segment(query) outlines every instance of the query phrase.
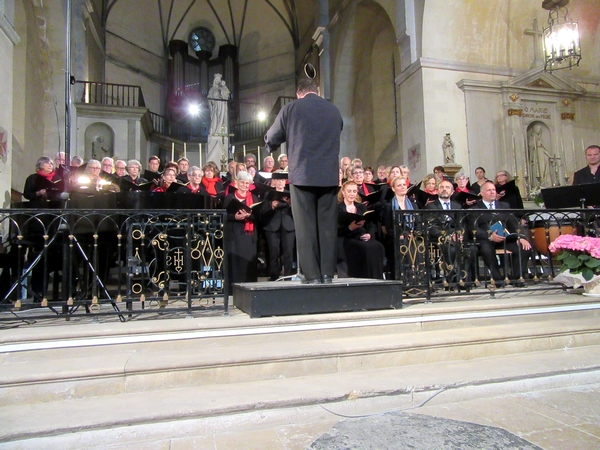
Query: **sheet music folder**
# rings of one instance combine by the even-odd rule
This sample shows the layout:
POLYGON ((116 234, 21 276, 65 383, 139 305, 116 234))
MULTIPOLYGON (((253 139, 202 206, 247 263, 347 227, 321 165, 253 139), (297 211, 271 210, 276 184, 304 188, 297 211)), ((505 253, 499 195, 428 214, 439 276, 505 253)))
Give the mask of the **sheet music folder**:
POLYGON ((589 183, 572 186, 561 186, 541 189, 541 193, 546 209, 574 208, 578 208, 597 205, 600 205, 600 183, 589 183))

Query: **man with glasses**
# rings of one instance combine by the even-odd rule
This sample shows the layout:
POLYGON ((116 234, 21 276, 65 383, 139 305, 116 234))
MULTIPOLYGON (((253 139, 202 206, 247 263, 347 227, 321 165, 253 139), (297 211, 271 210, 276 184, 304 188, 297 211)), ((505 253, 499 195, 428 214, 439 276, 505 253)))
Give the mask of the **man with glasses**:
POLYGON ((127 169, 126 162, 123 160, 117 160, 115 164, 115 174, 120 178, 124 177, 127 173, 127 169))
POLYGON ((114 167, 114 162, 112 158, 107 156, 102 159, 101 164, 101 170, 112 175, 114 167))
POLYGON ((254 154, 250 153, 247 153, 244 158, 244 162, 247 168, 252 167, 250 166, 256 167, 256 158, 254 154))

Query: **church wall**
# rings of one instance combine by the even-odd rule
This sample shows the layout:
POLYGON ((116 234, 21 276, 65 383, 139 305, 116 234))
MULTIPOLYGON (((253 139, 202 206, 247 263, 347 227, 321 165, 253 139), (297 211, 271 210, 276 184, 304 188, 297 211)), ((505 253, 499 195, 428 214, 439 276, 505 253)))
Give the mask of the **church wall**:
POLYGON ((476 2, 465 0, 427 0, 425 4, 422 51, 424 57, 489 65, 517 67, 526 69, 533 59, 533 38, 525 34, 523 30, 532 28, 532 22, 534 18, 538 19, 540 30, 547 22, 547 13, 542 9, 538 0, 480 0, 476 2))
POLYGON ((423 68, 423 90, 425 114, 425 127, 426 131, 425 142, 425 151, 426 173, 432 173, 435 166, 445 164, 442 148, 443 138, 446 133, 450 133, 455 147, 455 163, 461 165, 468 171, 468 160, 466 139, 464 94, 456 87, 458 72, 427 68, 423 68))
POLYGON ((87 106, 81 105, 86 110, 81 113, 77 123, 77 154, 87 159, 92 157, 92 142, 97 142, 94 146, 97 159, 101 160, 103 156, 114 156, 122 160, 138 159, 145 169, 149 150, 148 142, 140 120, 145 111, 141 108, 131 108, 125 113, 119 114, 118 118, 108 110, 102 107, 87 106), (111 131, 109 139, 103 131, 107 126, 111 131), (100 144, 94 139, 99 136, 104 139, 100 144), (100 148, 106 147, 106 152, 100 148), (94 130, 102 130, 95 133, 94 130))
MULTIPOLYGON (((120 1, 115 4, 110 12, 106 26, 107 53, 115 52, 118 56, 119 49, 123 48, 130 52, 134 51, 131 47, 137 47, 140 52, 146 52, 152 55, 162 56, 164 52, 163 38, 158 7, 156 2, 138 1, 120 1), (122 41, 115 45, 116 40, 122 41)), ((174 2, 173 16, 179 18, 181 14, 181 2, 174 2)), ((138 63, 137 57, 141 55, 136 54, 123 61, 138 63)), ((168 18, 169 10, 163 8, 163 16, 168 18)), ((169 32, 173 33, 173 24, 169 32)))
POLYGON ((4 62, 0 67, 0 77, 4 82, 0 84, 0 97, 3 107, 0 111, 0 190, 2 206, 4 208, 9 207, 11 196, 11 172, 13 147, 12 144, 12 108, 13 104, 12 83, 12 79, 13 43, 1 29, 0 31, 0 60, 4 62))
MULTIPOLYGON (((502 95, 485 91, 464 93, 455 85, 463 79, 476 80, 491 84, 505 82, 530 71, 536 57, 541 59, 541 40, 530 33, 536 19, 539 32, 547 23, 548 13, 542 9, 538 0, 509 0, 501 2, 486 0, 475 2, 463 0, 428 0, 425 4, 423 24, 422 58, 398 78, 402 94, 409 92, 415 97, 419 94, 410 92, 411 71, 422 70, 423 84, 420 91, 423 96, 425 143, 422 156, 428 171, 442 159, 441 145, 444 134, 450 132, 455 145, 456 160, 472 178, 474 169, 481 164, 492 178, 497 170, 505 169, 511 172, 517 167, 522 174, 526 156, 514 157, 512 135, 516 138, 516 153, 522 152, 527 144, 523 142, 525 122, 514 125, 514 119, 506 119, 502 95)), ((571 107, 576 108, 576 119, 572 124, 560 120, 560 113, 569 110, 560 108, 560 100, 549 100, 552 107, 552 145, 555 150, 561 146, 559 135, 570 141, 572 136, 577 141, 581 135, 591 142, 598 132, 598 103, 588 95, 585 99, 576 100, 571 107), (582 114, 591 117, 590 122, 582 118, 582 114)), ((580 0, 569 5, 570 17, 579 21, 583 48, 593 55, 600 35, 600 7, 593 0, 580 0)), ((589 91, 598 91, 600 66, 599 58, 587 57, 585 50, 580 68, 559 72, 589 91)), ((564 158, 571 177, 572 167, 582 167, 586 163, 582 154, 571 155, 568 150, 564 158)), ((401 125, 404 133, 416 134, 408 130, 415 125, 403 110, 401 125)), ((404 147, 411 145, 411 138, 404 137, 404 147)))
POLYGON ((574 137, 574 141, 576 168, 582 168, 586 163, 584 152, 584 148, 590 145, 600 145, 600 96, 593 96, 595 97, 580 99, 574 102, 575 110, 575 116, 574 125, 577 129, 574 137))
POLYGON ((4 85, 13 90, 13 99, 19 99, 14 103, 13 116, 13 127, 11 163, 12 169, 11 187, 18 192, 22 192, 26 177, 35 171, 35 164, 38 158, 45 155, 53 158, 58 149, 57 127, 61 126, 64 131, 64 116, 59 109, 54 109, 52 102, 52 93, 49 75, 49 59, 50 53, 45 39, 46 27, 38 27, 35 15, 36 11, 29 2, 15 2, 15 30, 21 39, 14 47, 14 57, 12 71, 12 84, 4 85), (51 148, 45 144, 46 122, 54 134, 54 144, 51 148), (49 105, 53 116, 48 115, 49 105))
POLYGON ((65 14, 66 8, 63 1, 60 1, 62 7, 51 7, 44 3, 38 4, 41 9, 37 12, 43 15, 45 22, 39 26, 37 45, 41 47, 40 51, 43 55, 41 65, 39 60, 33 62, 33 70, 40 71, 44 86, 43 119, 42 125, 44 133, 44 147, 36 150, 42 153, 37 156, 46 155, 54 156, 59 150, 64 152, 65 116, 65 43, 66 37, 65 14))
POLYGON ((461 137, 460 146, 455 142, 456 153, 457 157, 456 162, 463 166, 463 170, 470 178, 471 182, 476 181, 475 172, 476 167, 483 167, 486 172, 486 177, 493 180, 498 170, 506 170, 514 175, 514 165, 506 160, 504 147, 502 105, 498 94, 482 91, 478 92, 471 92, 465 96, 466 118, 467 127, 464 131, 466 140, 461 137))
POLYGON ((399 86, 400 92, 400 118, 402 125, 402 133, 401 150, 400 154, 395 157, 391 157, 381 163, 388 165, 397 165, 404 164, 408 166, 411 172, 410 179, 417 182, 426 172, 426 161, 424 152, 425 148, 424 144, 425 132, 423 87, 423 75, 422 71, 417 71, 399 86))
POLYGON ((163 85, 153 81, 144 76, 113 64, 107 62, 106 67, 106 79, 108 83, 125 84, 132 85, 141 87, 146 107, 151 111, 164 116, 164 106, 165 102, 163 85))
POLYGON ((497 94, 478 103, 474 114, 468 114, 466 94, 456 85, 459 81, 465 78, 489 82, 507 77, 480 73, 459 71, 456 67, 449 66, 448 68, 432 67, 424 68, 423 84, 425 116, 427 169, 430 173, 435 165, 444 165, 442 145, 444 135, 450 132, 455 148, 455 163, 462 166, 463 171, 473 178, 475 167, 483 166, 489 174, 501 169, 510 170, 502 156, 503 140, 501 120, 503 112, 501 99, 497 94), (470 138, 471 128, 481 134, 475 142, 470 138))
POLYGON ((85 28, 85 37, 87 56, 87 75, 86 79, 92 81, 104 81, 104 49, 102 46, 102 42, 98 42, 95 35, 100 39, 103 34, 101 29, 100 20, 97 15, 99 10, 97 9, 92 11, 91 15, 84 24, 85 28))
POLYGON ((166 98, 163 87, 166 83, 166 61, 159 56, 131 44, 117 37, 107 35, 107 60, 105 68, 105 82, 109 83, 135 85, 141 87, 146 105, 151 111, 163 115, 166 98))

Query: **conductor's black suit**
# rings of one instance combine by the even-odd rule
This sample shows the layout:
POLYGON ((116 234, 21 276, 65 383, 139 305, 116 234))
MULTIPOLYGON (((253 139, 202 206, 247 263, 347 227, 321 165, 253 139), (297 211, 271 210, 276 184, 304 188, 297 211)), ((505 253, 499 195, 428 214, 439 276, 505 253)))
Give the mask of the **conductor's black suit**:
POLYGON ((280 111, 265 137, 267 149, 273 151, 286 141, 286 151, 289 161, 289 183, 296 234, 299 262, 300 267, 307 281, 313 283, 330 282, 335 272, 336 260, 337 214, 338 165, 340 145, 340 135, 343 123, 341 114, 336 106, 316 94, 316 85, 313 92, 302 91, 301 83, 313 80, 302 80, 298 86, 298 99, 284 106, 280 111))

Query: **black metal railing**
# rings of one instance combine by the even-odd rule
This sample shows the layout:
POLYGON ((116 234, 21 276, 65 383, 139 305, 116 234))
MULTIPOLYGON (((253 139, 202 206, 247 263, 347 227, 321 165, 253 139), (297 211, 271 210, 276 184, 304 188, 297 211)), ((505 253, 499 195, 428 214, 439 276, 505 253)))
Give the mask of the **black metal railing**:
POLYGON ((276 101, 270 113, 269 117, 271 121, 275 118, 281 109, 287 104, 292 102, 297 99, 295 98, 297 97, 292 97, 280 96, 276 101))
POLYGON ((200 299, 223 297, 224 314, 228 313, 228 289, 224 276, 226 267, 224 229, 225 214, 223 210, 160 210, 150 211, 114 210, 54 210, 13 209, 0 211, 0 224, 7 233, 0 280, 0 309, 18 311, 22 309, 41 308, 40 313, 64 315, 74 314, 80 307, 89 313, 118 315, 124 321, 125 314, 151 312, 146 306, 154 302, 163 310, 183 311, 189 312, 205 308, 197 303, 200 299))
POLYGON ((119 84, 85 81, 76 81, 76 90, 78 101, 89 104, 117 106, 138 107, 145 107, 145 103, 140 86, 119 84))
POLYGON ((276 101, 270 113, 265 120, 257 120, 236 124, 231 127, 234 137, 231 139, 236 143, 252 143, 255 141, 263 142, 264 135, 283 106, 295 100, 295 97, 286 97, 280 96, 276 101))
POLYGON ((188 125, 176 121, 170 120, 163 116, 152 112, 150 112, 154 132, 158 134, 183 141, 188 141, 190 138, 190 129, 188 125))
POLYGON ((559 271, 560 263, 548 249, 551 242, 562 234, 577 234, 583 236, 598 236, 599 215, 588 209, 580 209, 553 211, 543 210, 528 211, 520 210, 472 210, 434 210, 394 211, 393 236, 388 236, 388 257, 393 259, 392 273, 395 279, 405 282, 404 293, 409 296, 431 298, 460 294, 462 290, 472 296, 472 289, 482 286, 490 289, 477 291, 483 293, 493 292, 498 287, 532 287, 565 289, 563 285, 552 282, 559 271), (496 224, 508 235, 499 244, 490 240, 490 226, 496 224), (530 251, 523 247, 521 238, 531 244, 530 251))
MULTIPOLYGON (((39 317, 72 315, 79 311, 101 315, 117 315, 122 321, 135 314, 160 311, 190 312, 207 308, 201 304, 203 299, 224 299, 210 311, 228 313, 229 284, 227 277, 227 260, 228 238, 225 234, 226 211, 217 209, 182 210, 176 194, 167 204, 165 194, 123 193, 98 196, 98 201, 83 210, 72 198, 72 210, 57 203, 58 209, 17 208, 0 210, 0 226, 3 231, 4 253, 0 253, 0 310, 17 312, 33 308, 39 317), (146 203, 135 203, 145 197, 146 203)), ((599 214, 590 208, 557 211, 541 210, 428 210, 394 211, 389 235, 384 239, 393 278, 404 283, 403 295, 433 300, 453 295, 494 294, 497 288, 511 289, 527 285, 529 289, 564 289, 563 285, 554 281, 561 264, 549 250, 549 244, 562 234, 598 236, 599 214), (502 243, 490 245, 490 226, 498 222, 501 231, 509 234, 502 243), (531 244, 530 250, 517 243, 521 239, 531 244)), ((0 321, 11 317, 1 315, 0 321)))
POLYGON ((257 140, 262 142, 265 134, 268 128, 268 124, 267 121, 262 121, 256 120, 252 121, 233 125, 232 130, 233 136, 232 140, 236 143, 242 143, 251 142, 257 140))

